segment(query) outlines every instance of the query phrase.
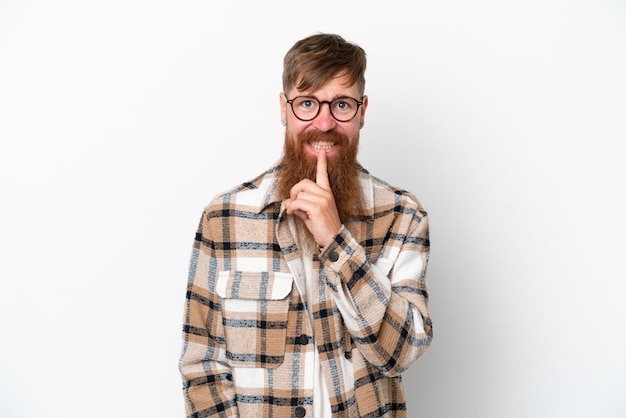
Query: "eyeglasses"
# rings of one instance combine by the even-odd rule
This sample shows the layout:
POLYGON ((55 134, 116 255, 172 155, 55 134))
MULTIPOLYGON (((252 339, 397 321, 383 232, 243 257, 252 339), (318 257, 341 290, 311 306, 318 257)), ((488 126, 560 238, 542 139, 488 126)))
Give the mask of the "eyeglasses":
POLYGON ((320 101, 313 97, 299 96, 292 99, 287 99, 286 102, 290 104, 294 115, 301 121, 311 121, 317 117, 323 104, 327 103, 331 114, 333 118, 340 122, 347 122, 353 119, 356 115, 360 106, 363 105, 363 101, 360 101, 351 97, 341 97, 328 101, 320 101))

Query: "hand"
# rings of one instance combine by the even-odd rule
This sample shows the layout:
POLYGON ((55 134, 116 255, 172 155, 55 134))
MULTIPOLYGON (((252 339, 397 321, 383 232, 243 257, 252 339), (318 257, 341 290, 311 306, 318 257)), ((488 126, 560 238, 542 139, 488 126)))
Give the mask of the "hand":
POLYGON ((335 236, 340 230, 342 226, 338 213, 332 191, 330 187, 327 170, 327 158, 325 150, 320 150, 318 154, 317 163, 316 182, 306 179, 301 181, 291 188, 290 197, 284 201, 288 214, 293 214, 304 220, 306 226, 313 236, 316 242, 320 246, 325 247, 331 243, 335 236))

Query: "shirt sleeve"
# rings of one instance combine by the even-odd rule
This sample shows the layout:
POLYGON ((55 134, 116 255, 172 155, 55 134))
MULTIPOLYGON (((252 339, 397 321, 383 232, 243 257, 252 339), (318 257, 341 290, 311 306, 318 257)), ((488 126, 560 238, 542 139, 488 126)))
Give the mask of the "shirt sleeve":
POLYGON ((429 312, 426 273, 429 256, 429 228, 427 215, 423 212, 403 210, 391 230, 387 234, 382 257, 373 265, 367 258, 365 250, 344 226, 332 243, 324 249, 320 255, 328 285, 332 290, 333 297, 356 346, 368 361, 384 373, 391 376, 401 373, 426 351, 432 340, 432 325, 429 312))
POLYGON ((220 301, 214 291, 215 275, 211 240, 203 222, 207 218, 203 213, 194 242, 189 271, 189 278, 185 302, 183 325, 183 345, 179 366, 182 377, 186 413, 188 417, 204 416, 236 417, 238 414, 231 368, 227 363, 223 329, 221 324, 220 301))

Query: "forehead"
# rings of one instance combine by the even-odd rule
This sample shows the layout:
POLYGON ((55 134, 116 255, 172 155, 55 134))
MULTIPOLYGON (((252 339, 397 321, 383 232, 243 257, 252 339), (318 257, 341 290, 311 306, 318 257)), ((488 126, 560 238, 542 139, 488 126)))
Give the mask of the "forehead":
POLYGON ((305 90, 301 91, 295 88, 292 89, 291 96, 313 96, 322 100, 331 100, 335 98, 344 96, 357 97, 358 93, 357 84, 349 85, 349 78, 345 75, 339 75, 332 78, 321 87, 315 90, 305 90))

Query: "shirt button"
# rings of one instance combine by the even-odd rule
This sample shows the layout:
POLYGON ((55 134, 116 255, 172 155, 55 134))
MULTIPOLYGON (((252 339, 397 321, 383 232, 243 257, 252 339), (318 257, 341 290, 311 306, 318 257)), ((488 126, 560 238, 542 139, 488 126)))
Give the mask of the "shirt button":
POLYGON ((339 258, 339 257, 337 253, 338 252, 332 251, 328 253, 328 259, 332 262, 336 262, 339 258))
POLYGON ((303 345, 307 345, 309 342, 309 337, 305 334, 303 334, 299 336, 297 340, 299 344, 303 345))
POLYGON ((304 417, 306 414, 306 409, 300 406, 295 409, 295 416, 298 417, 304 417))

